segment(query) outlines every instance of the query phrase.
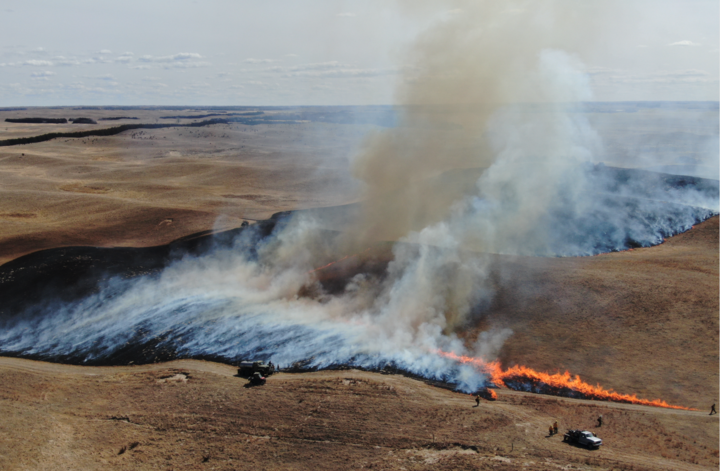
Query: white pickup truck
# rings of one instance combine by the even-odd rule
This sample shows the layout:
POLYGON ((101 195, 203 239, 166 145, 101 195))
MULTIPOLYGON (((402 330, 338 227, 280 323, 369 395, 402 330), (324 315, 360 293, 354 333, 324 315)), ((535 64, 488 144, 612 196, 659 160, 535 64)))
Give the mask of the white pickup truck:
POLYGON ((570 430, 564 434, 563 441, 595 449, 599 448, 602 444, 602 440, 594 435, 593 433, 588 431, 574 430, 570 430))

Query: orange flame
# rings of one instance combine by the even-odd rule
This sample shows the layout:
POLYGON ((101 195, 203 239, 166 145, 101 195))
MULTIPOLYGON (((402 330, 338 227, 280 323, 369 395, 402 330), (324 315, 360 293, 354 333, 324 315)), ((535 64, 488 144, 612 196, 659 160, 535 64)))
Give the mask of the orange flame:
POLYGON ((369 247, 363 251, 359 252, 358 253, 345 256, 337 260, 331 262, 323 266, 310 270, 307 272, 308 274, 316 272, 322 270, 331 266, 335 264, 350 258, 355 257, 364 253, 370 250, 370 247, 369 247))
POLYGON ((313 273, 317 271, 319 271, 331 266, 336 263, 343 261, 351 257, 356 256, 354 255, 349 255, 337 260, 329 263, 323 266, 308 271, 307 273, 313 273))
POLYGON ((544 385, 552 389, 562 389, 572 391, 587 399, 600 400, 685 410, 698 410, 690 408, 669 404, 665 401, 659 399, 651 400, 639 398, 635 395, 622 394, 606 389, 599 385, 593 386, 581 380, 579 376, 572 376, 569 372, 552 374, 539 372, 525 366, 517 365, 503 371, 498 361, 487 362, 479 358, 458 355, 454 353, 437 350, 436 353, 444 357, 463 363, 472 364, 484 373, 489 375, 492 382, 498 386, 504 385, 512 389, 520 389, 517 383, 525 385, 544 385))

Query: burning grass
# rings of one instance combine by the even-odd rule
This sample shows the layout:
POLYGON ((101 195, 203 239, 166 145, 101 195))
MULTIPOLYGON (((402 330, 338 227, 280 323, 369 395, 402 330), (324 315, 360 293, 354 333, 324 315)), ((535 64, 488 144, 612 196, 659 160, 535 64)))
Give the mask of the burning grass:
POLYGON ((622 394, 606 389, 599 385, 594 386, 582 381, 580 377, 571 375, 568 371, 553 374, 540 372, 519 364, 504 371, 498 362, 487 362, 481 359, 438 350, 436 353, 444 357, 466 364, 471 364, 490 377, 492 383, 498 386, 505 386, 514 390, 568 397, 625 403, 684 410, 698 410, 687 407, 669 404, 665 401, 659 399, 651 400, 639 398, 635 395, 622 394))

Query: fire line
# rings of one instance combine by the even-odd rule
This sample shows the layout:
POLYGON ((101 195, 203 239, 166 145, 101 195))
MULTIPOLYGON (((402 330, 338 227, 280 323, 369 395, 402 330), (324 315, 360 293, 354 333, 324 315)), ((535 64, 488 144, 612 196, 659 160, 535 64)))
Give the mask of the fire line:
POLYGON ((317 272, 329 267, 335 264, 343 261, 360 255, 370 250, 370 246, 368 248, 360 252, 353 254, 345 256, 337 260, 331 262, 323 266, 310 270, 307 272, 308 274, 317 272))
POLYGON ((581 380, 579 376, 573 376, 568 372, 551 374, 537 371, 519 364, 503 371, 498 361, 487 362, 479 358, 458 355, 454 353, 437 350, 436 354, 462 363, 471 364, 484 373, 489 375, 492 382, 497 386, 505 386, 511 389, 587 399, 608 401, 684 410, 698 410, 691 408, 669 404, 665 401, 659 399, 651 400, 639 398, 635 395, 621 394, 612 390, 608 390, 599 385, 593 386, 581 380))

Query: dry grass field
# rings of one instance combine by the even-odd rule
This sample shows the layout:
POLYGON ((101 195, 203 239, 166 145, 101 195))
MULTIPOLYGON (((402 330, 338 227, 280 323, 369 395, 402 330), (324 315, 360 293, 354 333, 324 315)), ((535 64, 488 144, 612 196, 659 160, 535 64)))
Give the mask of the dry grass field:
MULTIPOLYGON (((163 244, 189 234, 205 230, 238 227, 243 219, 263 219, 278 211, 336 205, 356 201, 355 184, 348 179, 348 153, 355 148, 368 126, 310 122, 306 123, 246 125, 236 123, 194 128, 139 129, 112 136, 56 139, 40 143, 0 148, 0 264, 38 249, 72 245, 113 246, 147 246, 163 244)), ((96 120, 98 125, 0 123, 0 139, 26 137, 55 132, 72 132, 111 127, 122 124, 136 124, 135 120, 99 121, 100 117, 141 116, 143 123, 157 123, 160 115, 205 115, 209 112, 186 110, 147 111, 38 109, 30 111, 0 111, 0 122, 9 117, 72 117, 78 115, 96 120)), ((161 122, 185 124, 200 120, 178 119, 161 122)))
POLYGON ((530 470, 575 469, 694 470, 718 468, 718 422, 705 411, 691 412, 540 396, 501 390, 497 402, 482 401, 477 408, 472 397, 431 386, 410 378, 349 370, 296 374, 281 373, 270 377, 266 386, 246 388, 231 366, 188 360, 141 367, 73 367, 0 357, 0 405, 4 413, 0 426, 0 466, 4 469, 312 469, 526 469, 530 470), (605 442, 599 450, 588 450, 563 443, 560 435, 549 437, 547 429, 556 420, 561 429, 580 427, 596 432, 605 442), (603 427, 596 427, 596 417, 604 415, 603 427))
MULTIPOLYGON (((548 372, 568 370, 592 384, 699 409, 683 411, 544 396, 499 389, 499 400, 474 407, 473 398, 402 376, 349 370, 273 375, 263 387, 246 388, 230 365, 186 360, 142 366, 80 367, 0 357, 0 469, 588 469, 683 470, 718 469, 718 419, 707 415, 711 404, 718 402, 718 295, 718 216, 655 247, 582 258, 548 258, 492 256, 494 296, 485 316, 464 326, 458 335, 471 341, 488 328, 510 328, 513 332, 499 352, 504 367, 520 364, 548 372), (606 443, 594 452, 562 443, 561 436, 547 437, 547 427, 557 419, 561 429, 580 427, 596 432, 606 443), (599 414, 606 420, 601 429, 594 426, 599 414)), ((114 136, 58 139, 33 144, 0 147, 0 264, 41 249, 78 245, 142 247, 160 245, 197 232, 238 227, 242 221, 264 219, 278 211, 339 205, 356 201, 360 193, 348 177, 348 158, 371 125, 307 121, 253 125, 233 123, 203 127, 132 130, 114 136)), ((208 110, 104 110, 36 109, 0 112, 0 117, 89 117, 99 125, 0 123, 0 140, 57 132, 71 132, 135 122, 169 122, 161 116, 209 114, 208 110), (100 121, 104 117, 141 117, 137 120, 100 121)), ((353 272, 360 258, 352 258, 318 275, 326 284, 353 272)))

